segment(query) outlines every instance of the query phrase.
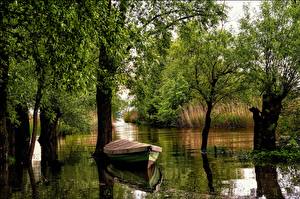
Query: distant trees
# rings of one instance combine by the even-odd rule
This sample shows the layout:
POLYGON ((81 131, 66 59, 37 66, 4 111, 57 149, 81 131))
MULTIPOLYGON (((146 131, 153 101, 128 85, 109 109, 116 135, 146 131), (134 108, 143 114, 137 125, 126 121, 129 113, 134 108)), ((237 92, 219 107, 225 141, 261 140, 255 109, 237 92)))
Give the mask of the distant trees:
POLYGON ((257 89, 262 94, 262 109, 253 106, 249 111, 253 112, 254 126, 254 149, 261 149, 272 150, 276 148, 276 129, 283 106, 283 102, 289 94, 290 97, 299 95, 300 75, 300 58, 299 54, 300 32, 299 16, 300 10, 300 4, 292 1, 275 1, 267 2, 262 2, 260 15, 251 20, 249 11, 241 21, 241 31, 239 35, 240 45, 240 51, 241 55, 240 62, 243 63, 247 72, 253 87, 257 89))
POLYGON ((134 74, 129 83, 129 87, 131 90, 131 94, 135 96, 133 104, 137 109, 140 118, 155 126, 176 126, 176 119, 178 107, 186 101, 185 94, 187 90, 177 93, 180 88, 185 89, 186 85, 182 79, 177 83, 175 77, 171 83, 164 84, 165 78, 170 78, 163 75, 167 63, 168 51, 172 42, 172 33, 177 32, 178 28, 192 20, 197 21, 202 27, 209 27, 215 25, 225 14, 220 5, 209 1, 196 1, 162 1, 158 3, 154 1, 149 4, 148 12, 141 13, 143 17, 141 21, 143 30, 141 31, 143 37, 139 41, 137 48, 137 56, 134 60, 134 74), (165 98, 164 101, 160 99, 165 98))

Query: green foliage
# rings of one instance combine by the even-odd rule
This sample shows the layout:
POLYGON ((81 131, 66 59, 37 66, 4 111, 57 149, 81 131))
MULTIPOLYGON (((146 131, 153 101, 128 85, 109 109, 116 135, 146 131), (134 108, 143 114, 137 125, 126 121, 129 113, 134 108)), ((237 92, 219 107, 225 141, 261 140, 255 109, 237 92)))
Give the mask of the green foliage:
POLYGON ((292 99, 294 100, 287 99, 284 105, 284 109, 282 113, 282 115, 279 120, 278 129, 278 131, 282 137, 282 139, 298 138, 299 140, 300 136, 300 126, 299 128, 300 120, 300 102, 299 98, 297 99, 292 99))
POLYGON ((241 31, 239 35, 239 45, 240 63, 248 74, 249 81, 248 81, 252 88, 256 89, 262 94, 271 94, 279 96, 284 99, 286 96, 298 91, 299 85, 299 44, 300 36, 299 17, 300 5, 291 1, 264 1, 261 6, 261 13, 255 17, 251 18, 249 13, 246 9, 246 16, 240 21, 241 31))
POLYGON ((254 162, 262 164, 267 162, 270 163, 279 163, 296 162, 300 162, 300 153, 298 148, 293 148, 295 149, 284 149, 273 151, 254 151, 252 154, 252 158, 254 161, 254 162))

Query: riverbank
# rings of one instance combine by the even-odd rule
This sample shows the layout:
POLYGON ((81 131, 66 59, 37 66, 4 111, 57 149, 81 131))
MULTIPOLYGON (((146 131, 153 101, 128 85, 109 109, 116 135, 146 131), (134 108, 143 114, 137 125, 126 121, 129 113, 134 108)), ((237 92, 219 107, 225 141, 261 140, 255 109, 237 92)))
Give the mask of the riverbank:
MULTIPOLYGON (((129 123, 144 124, 156 127, 166 127, 189 128, 201 128, 204 124, 206 109, 202 104, 187 104, 178 111, 176 117, 174 117, 174 121, 166 123, 158 121, 155 117, 151 118, 147 118, 143 117, 139 114, 137 110, 131 110, 124 113, 123 117, 125 122, 129 123)), ((212 119, 211 128, 226 128, 230 129, 235 128, 253 128, 253 121, 251 112, 249 110, 249 106, 245 104, 241 103, 224 103, 215 106, 211 115, 212 119)))

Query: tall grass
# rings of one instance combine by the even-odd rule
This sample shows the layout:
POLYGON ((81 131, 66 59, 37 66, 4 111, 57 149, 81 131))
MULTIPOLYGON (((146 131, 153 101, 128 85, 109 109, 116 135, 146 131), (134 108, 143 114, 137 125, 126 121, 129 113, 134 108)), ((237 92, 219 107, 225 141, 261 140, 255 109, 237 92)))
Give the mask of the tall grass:
POLYGON ((135 110, 129 110, 131 111, 126 111, 123 115, 124 121, 127 123, 137 123, 139 118, 138 117, 138 112, 135 110))
MULTIPOLYGON (((211 115, 212 119, 211 128, 245 128, 253 126, 252 114, 249 110, 249 106, 245 104, 241 103, 222 103, 224 104, 219 104, 214 107, 211 115)), ((178 122, 180 127, 202 127, 204 123, 205 118, 206 110, 205 106, 198 104, 189 104, 184 106, 180 114, 180 118, 178 122)))

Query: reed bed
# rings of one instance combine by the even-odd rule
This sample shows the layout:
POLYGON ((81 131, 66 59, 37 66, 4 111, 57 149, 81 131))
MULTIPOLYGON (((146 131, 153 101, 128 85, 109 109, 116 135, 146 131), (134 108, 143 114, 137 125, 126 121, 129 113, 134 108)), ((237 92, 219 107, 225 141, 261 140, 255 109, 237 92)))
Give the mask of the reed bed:
POLYGON ((137 122, 139 118, 138 117, 138 112, 135 110, 129 110, 131 111, 126 111, 123 116, 125 122, 128 123, 135 123, 137 122))
MULTIPOLYGON (((249 106, 245 104, 237 102, 238 103, 226 103, 220 104, 215 106, 212 112, 211 119, 212 117, 211 128, 247 128, 253 126, 253 121, 251 112, 249 110, 249 106)), ((202 104, 189 104, 184 106, 180 113, 178 122, 180 127, 184 127, 193 128, 202 127, 205 119, 206 109, 202 104)))

